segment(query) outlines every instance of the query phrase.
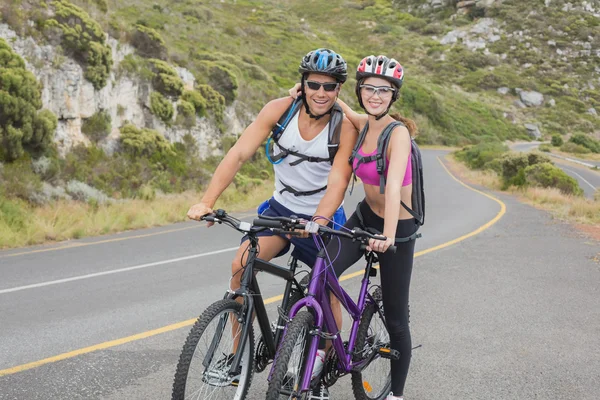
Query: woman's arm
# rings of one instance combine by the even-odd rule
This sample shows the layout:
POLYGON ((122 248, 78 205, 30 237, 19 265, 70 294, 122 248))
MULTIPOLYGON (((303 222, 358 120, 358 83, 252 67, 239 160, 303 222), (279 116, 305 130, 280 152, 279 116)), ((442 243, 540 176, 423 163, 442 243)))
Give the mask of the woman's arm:
POLYGON ((368 120, 368 116, 365 114, 360 114, 351 109, 345 102, 338 98, 337 103, 342 107, 343 111, 346 116, 354 126, 357 131, 360 131, 364 126, 368 120))

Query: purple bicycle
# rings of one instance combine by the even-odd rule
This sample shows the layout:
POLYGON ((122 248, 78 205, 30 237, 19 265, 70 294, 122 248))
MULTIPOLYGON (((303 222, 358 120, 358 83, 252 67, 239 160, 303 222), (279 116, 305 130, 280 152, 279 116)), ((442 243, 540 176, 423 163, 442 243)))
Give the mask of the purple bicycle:
MULTIPOLYGON (((303 225, 299 219, 285 219, 278 216, 277 220, 256 219, 254 226, 264 226, 283 232, 306 228, 312 233, 320 248, 312 273, 306 296, 291 307, 283 337, 277 350, 269 377, 266 400, 278 400, 285 396, 289 399, 308 399, 312 389, 322 384, 331 387, 342 375, 351 374, 352 387, 356 399, 382 400, 387 396, 391 388, 390 359, 398 359, 399 354, 391 348, 382 306, 381 289, 377 286, 369 293, 370 278, 376 276, 377 271, 373 264, 378 261, 376 254, 365 249, 370 238, 385 240, 385 237, 359 229, 349 230, 336 230, 310 222, 303 225), (361 243, 365 252, 366 264, 357 303, 353 301, 341 286, 328 261, 337 256, 327 254, 320 235, 329 235, 333 241, 342 236, 361 243), (352 319, 352 324, 348 341, 343 340, 336 324, 329 301, 329 291, 337 297, 352 319), (319 343, 321 339, 332 340, 332 346, 326 355, 322 376, 313 378, 313 367, 319 343)), ((396 251, 395 246, 390 246, 389 251, 396 251)))

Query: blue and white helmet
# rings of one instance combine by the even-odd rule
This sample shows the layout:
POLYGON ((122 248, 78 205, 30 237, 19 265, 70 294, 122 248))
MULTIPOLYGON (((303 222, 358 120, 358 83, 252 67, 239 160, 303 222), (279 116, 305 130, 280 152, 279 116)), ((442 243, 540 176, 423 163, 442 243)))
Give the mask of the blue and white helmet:
POLYGON ((342 56, 329 49, 321 48, 310 52, 303 58, 299 67, 299 71, 302 75, 310 73, 317 73, 331 76, 338 80, 340 83, 344 83, 347 78, 347 65, 342 56))

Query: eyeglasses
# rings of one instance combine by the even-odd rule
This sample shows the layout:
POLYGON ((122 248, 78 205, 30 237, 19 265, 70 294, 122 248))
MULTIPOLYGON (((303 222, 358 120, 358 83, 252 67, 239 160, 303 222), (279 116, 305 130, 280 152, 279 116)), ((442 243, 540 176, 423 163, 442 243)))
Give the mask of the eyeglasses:
POLYGON ((316 91, 320 90, 321 87, 323 87, 324 91, 328 92, 332 92, 336 90, 338 88, 339 84, 338 82, 330 82, 324 83, 313 81, 306 81, 306 83, 311 90, 315 90, 316 91))
POLYGON ((392 87, 388 86, 375 86, 364 84, 359 86, 368 97, 371 97, 377 94, 381 98, 390 97, 394 93, 396 89, 392 87))

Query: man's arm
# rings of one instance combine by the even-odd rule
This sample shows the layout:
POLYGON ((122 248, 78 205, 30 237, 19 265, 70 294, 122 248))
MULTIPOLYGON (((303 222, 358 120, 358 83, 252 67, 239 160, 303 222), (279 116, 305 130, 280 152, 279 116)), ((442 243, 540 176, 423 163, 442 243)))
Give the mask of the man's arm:
MULTIPOLYGON (((346 118, 344 118, 341 130, 339 147, 334 160, 328 179, 328 183, 325 195, 320 202, 315 214, 315 216, 321 216, 330 219, 341 204, 344 198, 352 173, 352 168, 348 161, 357 138, 358 134, 352 123, 346 118)), ((318 220, 317 222, 324 225, 328 222, 324 220, 318 220)))
POLYGON ((212 208, 223 191, 230 185, 240 168, 248 159, 254 155, 262 143, 268 136, 272 128, 290 104, 290 98, 281 98, 272 101, 265 105, 257 117, 244 131, 233 147, 229 151, 220 163, 215 172, 204 195, 199 203, 192 206, 188 212, 188 217, 192 219, 199 220, 203 215, 212 212, 212 208))

